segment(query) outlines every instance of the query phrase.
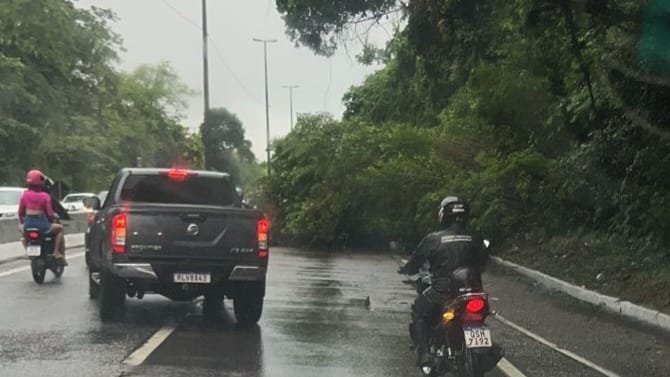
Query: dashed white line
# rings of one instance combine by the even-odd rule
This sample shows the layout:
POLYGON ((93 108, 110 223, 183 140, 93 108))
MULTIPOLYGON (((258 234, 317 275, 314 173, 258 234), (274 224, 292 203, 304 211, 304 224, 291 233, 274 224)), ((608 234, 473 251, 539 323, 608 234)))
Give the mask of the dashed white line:
POLYGON ((564 349, 544 338, 512 322, 506 319, 497 313, 493 318, 510 327, 518 331, 536 341, 588 367, 608 377, 621 377, 621 376, 586 359, 568 350, 564 349))
MULTIPOLYGON (((23 266, 25 267, 20 267, 1 272, 0 273, 0 278, 15 274, 21 272, 30 270, 32 268, 29 266, 23 266)), ((68 260, 76 259, 85 255, 85 252, 69 255, 67 257, 68 260)))
POLYGON ((497 367, 505 376, 510 377, 526 377, 526 375, 524 374, 512 364, 505 358, 504 357, 498 362, 497 367))
POLYGON ((169 324, 161 328, 140 347, 133 352, 124 362, 127 366, 134 367, 141 365, 170 335, 171 335, 178 326, 175 324, 169 324))

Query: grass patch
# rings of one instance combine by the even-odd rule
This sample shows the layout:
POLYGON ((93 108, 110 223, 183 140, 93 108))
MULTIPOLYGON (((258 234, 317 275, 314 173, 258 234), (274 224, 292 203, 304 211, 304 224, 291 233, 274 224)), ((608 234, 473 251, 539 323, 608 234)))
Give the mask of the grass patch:
POLYGON ((644 241, 638 240, 634 241, 600 237, 596 235, 562 236, 544 240, 538 237, 530 237, 526 240, 508 241, 496 251, 499 256, 514 262, 540 271, 579 286, 605 294, 617 297, 661 311, 670 313, 670 258, 667 252, 650 246, 636 247, 636 245, 645 245, 644 241))

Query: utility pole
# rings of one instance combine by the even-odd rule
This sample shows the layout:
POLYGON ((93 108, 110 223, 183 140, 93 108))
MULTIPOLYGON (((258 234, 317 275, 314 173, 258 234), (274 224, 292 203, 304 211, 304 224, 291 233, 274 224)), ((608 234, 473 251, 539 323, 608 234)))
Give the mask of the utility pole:
POLYGON ((209 109, 209 80, 208 57, 208 43, 207 20, 207 13, 206 0, 202 0, 202 27, 203 49, 203 77, 204 85, 203 83, 204 93, 204 118, 203 123, 206 123, 208 117, 209 109))
POLYGON ((296 89, 300 87, 299 85, 286 85, 282 87, 285 88, 289 89, 290 103, 290 129, 292 132, 294 123, 293 100, 293 89, 296 89))
POLYGON ((271 173, 270 161, 271 157, 270 146, 270 131, 269 108, 269 93, 268 84, 267 43, 275 43, 278 41, 274 39, 265 39, 253 38, 253 41, 263 43, 264 49, 264 57, 265 79, 265 91, 266 113, 266 134, 267 142, 266 140, 267 163, 267 171, 269 177, 271 173))

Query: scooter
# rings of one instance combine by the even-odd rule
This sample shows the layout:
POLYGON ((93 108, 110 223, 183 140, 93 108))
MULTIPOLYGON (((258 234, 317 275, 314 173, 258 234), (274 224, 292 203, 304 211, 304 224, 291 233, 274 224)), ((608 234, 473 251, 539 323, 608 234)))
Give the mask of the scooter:
POLYGON ((28 228, 24 230, 24 239, 26 243, 26 255, 31 261, 31 270, 33 279, 38 285, 44 282, 47 270, 51 270, 56 278, 60 278, 64 271, 65 265, 59 260, 54 257, 55 247, 55 238, 53 234, 42 234, 39 229, 33 228, 28 228))

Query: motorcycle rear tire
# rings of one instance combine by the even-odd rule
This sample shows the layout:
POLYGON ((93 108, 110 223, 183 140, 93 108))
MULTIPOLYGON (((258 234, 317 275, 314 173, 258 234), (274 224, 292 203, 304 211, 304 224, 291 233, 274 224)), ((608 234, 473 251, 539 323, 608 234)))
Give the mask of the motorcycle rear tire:
POLYGON ((38 284, 43 284, 46 274, 46 263, 40 258, 35 258, 31 260, 31 269, 33 280, 38 284))

